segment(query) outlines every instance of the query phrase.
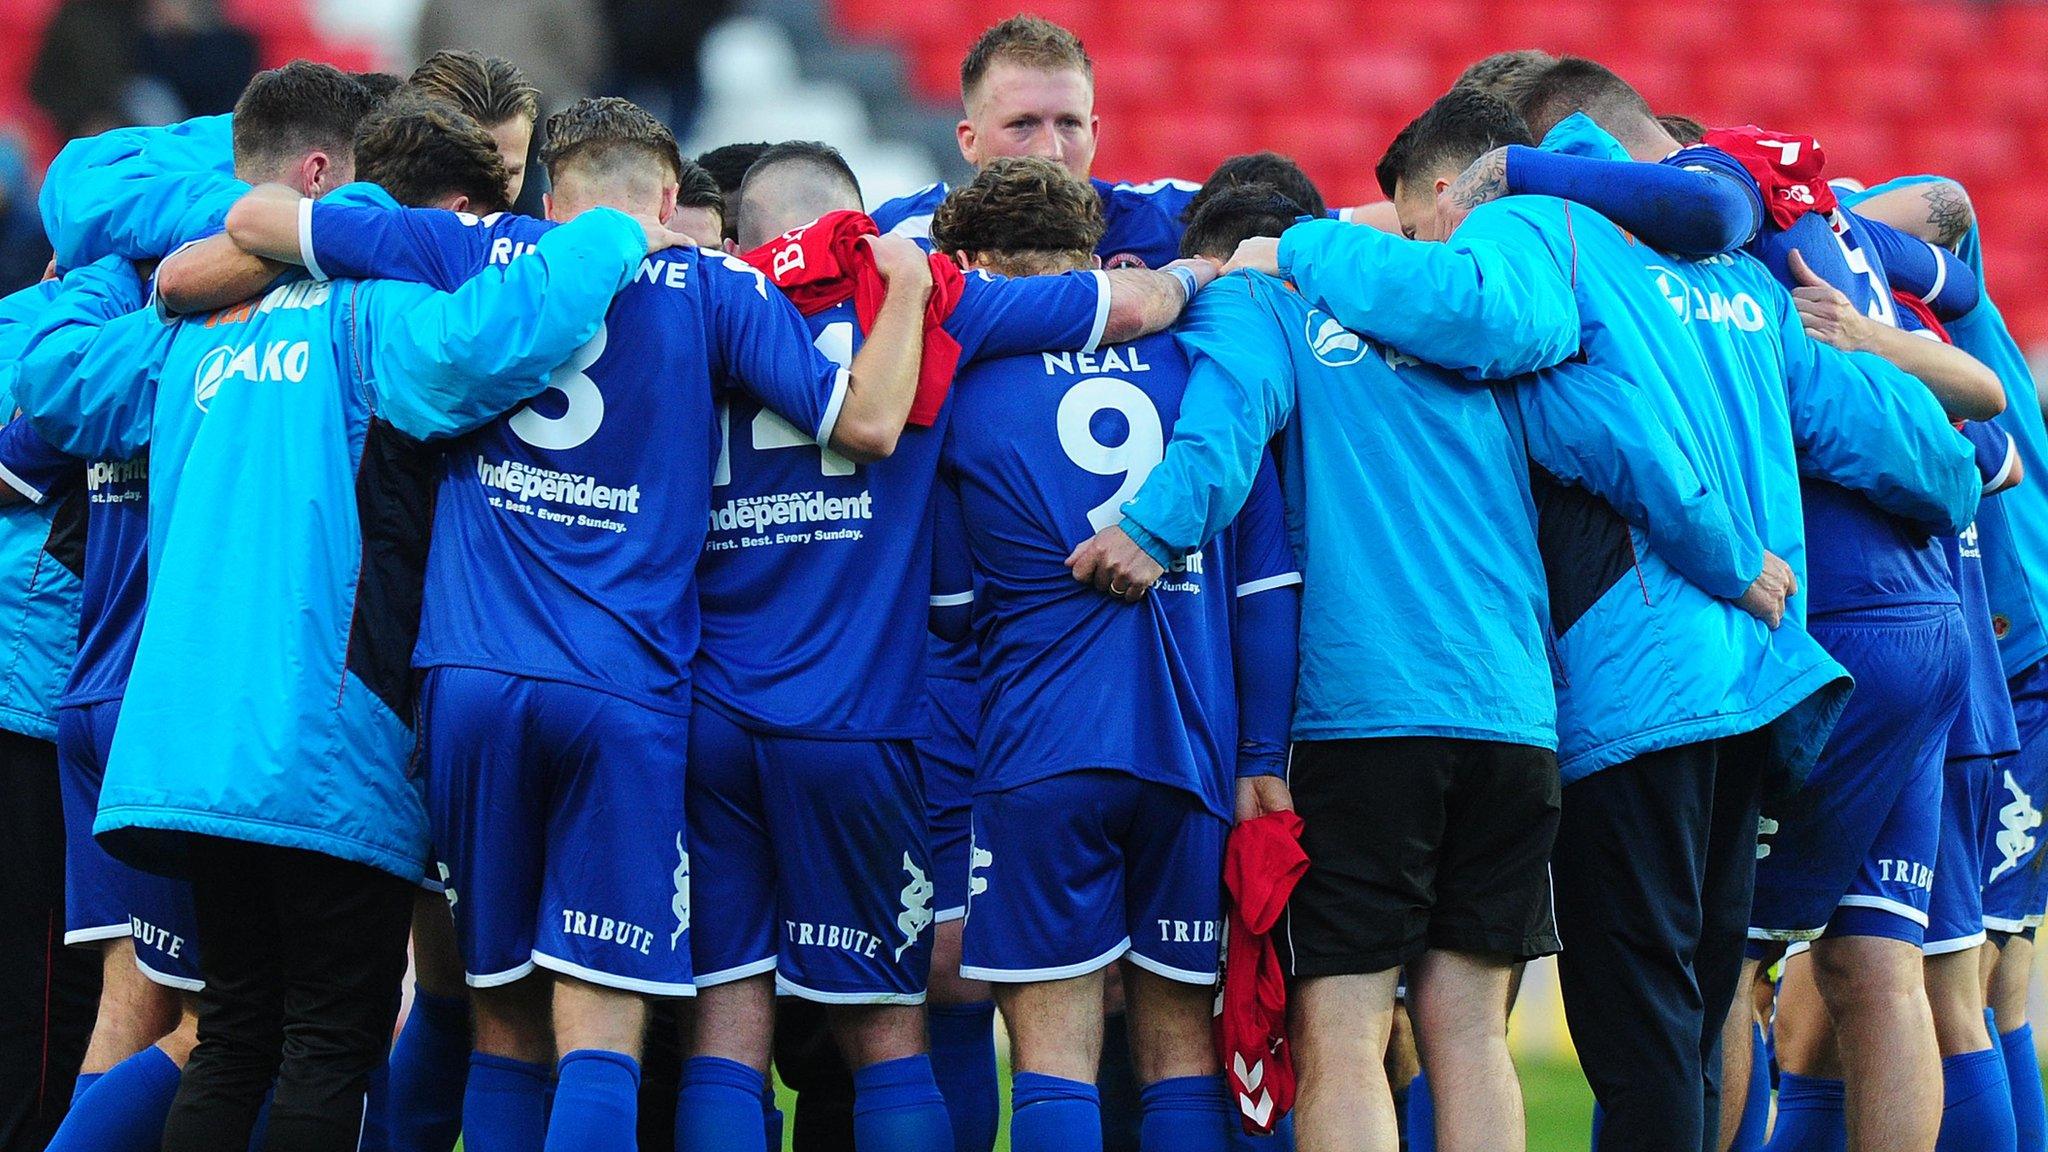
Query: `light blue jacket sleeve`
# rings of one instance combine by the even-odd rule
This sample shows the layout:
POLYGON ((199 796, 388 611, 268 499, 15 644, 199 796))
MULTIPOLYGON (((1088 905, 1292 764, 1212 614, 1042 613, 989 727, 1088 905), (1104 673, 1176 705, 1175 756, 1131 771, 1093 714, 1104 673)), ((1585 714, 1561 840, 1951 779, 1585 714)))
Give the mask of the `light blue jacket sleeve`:
POLYGON ((124 128, 68 143, 51 164, 38 203, 60 269, 79 268, 111 253, 141 260, 164 256, 184 242, 215 230, 231 205, 248 187, 233 177, 229 116, 205 117, 166 127, 124 128))
POLYGON ((18 363, 14 398, 38 435, 64 451, 86 459, 129 459, 149 444, 157 372, 174 331, 143 305, 143 283, 127 260, 111 257, 67 275, 64 289, 45 310, 18 363))
POLYGON ((1865 353, 1844 353, 1808 338, 1781 290, 1777 295, 1787 302, 1780 328, 1785 350, 1789 415, 1802 474, 1822 478, 1863 494, 1884 511, 1922 523, 1943 534, 1957 533, 1974 521, 1982 486, 1970 443, 1956 432, 1936 399, 1920 382, 1879 357, 1865 353))
POLYGON ((1762 570, 1764 547, 1753 531, 1738 523, 1722 496, 1707 485, 1670 432, 1658 420, 1635 383, 1590 365, 1570 363, 1521 380, 1510 393, 1522 419, 1530 458, 1561 481, 1577 485, 1605 500, 1625 521, 1643 533, 1654 551, 1690 582, 1722 599, 1738 599, 1762 570))
POLYGON ((403 433, 420 439, 463 434, 544 389, 550 372, 596 334, 614 295, 629 282, 646 252, 644 230, 632 219, 611 209, 595 209, 546 234, 527 257, 487 269, 452 294, 392 281, 358 282, 351 288, 365 304, 368 332, 356 331, 351 339, 368 352, 365 383, 375 409, 403 433))
POLYGON ((1208 544, 1233 521, 1252 489, 1267 442, 1289 419, 1296 399, 1290 352, 1272 314, 1259 302, 1259 294, 1287 289, 1271 278, 1253 272, 1221 278, 1198 295, 1174 333, 1190 364, 1190 375, 1167 450, 1136 495, 1124 505, 1125 530, 1162 564, 1208 544))
POLYGON ((1542 213, 1569 210, 1547 198, 1519 197, 1487 204, 1474 211, 1447 243, 1420 243, 1374 229, 1327 220, 1299 222, 1283 235, 1279 250, 1280 272, 1297 286, 1305 298, 1349 328, 1424 361, 1489 379, 1504 379, 1557 364, 1579 351, 1581 329, 1570 262, 1560 262, 1542 225, 1542 213))

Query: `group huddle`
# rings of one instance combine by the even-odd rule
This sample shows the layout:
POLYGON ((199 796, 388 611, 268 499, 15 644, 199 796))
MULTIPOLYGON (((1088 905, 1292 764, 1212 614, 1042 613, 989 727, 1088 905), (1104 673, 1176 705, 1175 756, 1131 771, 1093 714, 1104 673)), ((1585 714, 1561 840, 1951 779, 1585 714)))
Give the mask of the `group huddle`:
POLYGON ((585 98, 545 121, 546 220, 514 214, 538 98, 508 61, 444 51, 405 81, 300 62, 256 76, 231 115, 73 141, 52 166, 40 205, 57 255, 50 280, 0 302, 14 419, 0 430, 0 500, 38 505, 78 638, 55 725, 66 838, 65 941, 105 952, 105 992, 58 1149, 513 1151, 780 1148, 771 1063, 799 1093, 799 1147, 991 1152, 999 1120, 993 1014, 1010 1036, 1012 1149, 1114 1148, 1127 1138, 1097 1079, 1136 1079, 1136 1148, 1358 1150, 1415 1147, 1522 1149, 1521 1097, 1505 1036, 1519 965, 1557 952, 1572 1037, 1601 1108, 1600 1149, 2041 1149, 2043 1102, 2024 996, 2043 906, 2035 800, 2048 785, 2048 500, 2023 473, 2048 447, 2032 377, 1986 292, 1965 191, 1940 177, 1834 185, 1812 138, 1663 117, 1601 64, 1529 51, 1486 58, 1397 136, 1377 168, 1386 203, 1333 211, 1296 166, 1271 152, 1229 159, 1204 185, 1091 181, 1093 64, 1065 29, 1021 16, 988 30, 963 62, 960 148, 978 175, 865 211, 855 173, 824 143, 732 144, 688 161, 665 126, 624 99, 585 98), (1116 974, 1131 1067, 1105 1066, 1105 983, 1116 974), (680 1048, 673 1079, 642 1073, 645 1053, 680 1048), (393 1047, 410 940, 416 995, 393 1047))

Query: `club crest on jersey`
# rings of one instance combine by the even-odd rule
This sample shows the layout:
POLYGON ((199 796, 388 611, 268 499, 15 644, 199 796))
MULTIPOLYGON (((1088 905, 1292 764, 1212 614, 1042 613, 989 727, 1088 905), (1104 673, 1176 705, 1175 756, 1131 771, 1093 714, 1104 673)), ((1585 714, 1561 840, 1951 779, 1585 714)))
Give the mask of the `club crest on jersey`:
POLYGON ((1370 350, 1364 338, 1342 326, 1338 321, 1324 313, 1312 310, 1304 320, 1304 339, 1317 361, 1329 367, 1340 368, 1356 364, 1363 360, 1370 350))
POLYGON ((909 879, 899 894, 902 910, 897 919, 897 926, 906 939, 894 952, 895 959, 900 961, 907 950, 914 946, 934 920, 931 904, 934 887, 924 871, 920 869, 906 850, 902 858, 902 866, 909 879))
POLYGON ((1135 253, 1127 252, 1122 252, 1113 255, 1104 260, 1102 265, 1105 270, 1128 268, 1144 269, 1148 267, 1143 257, 1135 253))
POLYGON ((301 382, 306 378, 310 362, 310 349, 308 341, 273 341, 263 345, 250 345, 240 348, 216 347, 202 357, 195 371, 194 390, 195 405, 203 412, 207 412, 222 383, 230 379, 301 382))

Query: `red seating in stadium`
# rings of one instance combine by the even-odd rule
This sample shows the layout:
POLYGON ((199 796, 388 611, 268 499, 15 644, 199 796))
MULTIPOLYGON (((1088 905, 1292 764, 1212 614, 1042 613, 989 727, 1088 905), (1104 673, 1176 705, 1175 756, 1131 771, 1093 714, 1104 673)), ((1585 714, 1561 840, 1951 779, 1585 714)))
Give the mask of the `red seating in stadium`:
MULTIPOLYGON (((2027 180, 2048 162, 2048 3, 1966 0, 1735 0, 1707 6, 1695 0, 1294 0, 1280 7, 1261 0, 1051 0, 1022 7, 1075 28, 1098 61, 1098 111, 1106 125, 1096 172, 1111 178, 1200 177, 1231 152, 1267 147, 1295 156, 1337 204, 1379 199, 1371 168, 1395 130, 1446 86, 1466 63, 1494 50, 1531 46, 1595 56, 1629 77, 1657 107, 1719 123, 1754 123, 1813 133, 1828 147, 1833 172, 1871 180, 1907 172, 1942 172, 1968 181, 1986 226, 1993 284, 2023 340, 2048 341, 2048 295, 2033 287, 2048 267, 2048 203, 2027 180)), ((959 58, 977 31, 1019 10, 1017 0, 831 0, 836 25, 849 36, 902 48, 918 93, 943 105, 956 100, 959 58)))

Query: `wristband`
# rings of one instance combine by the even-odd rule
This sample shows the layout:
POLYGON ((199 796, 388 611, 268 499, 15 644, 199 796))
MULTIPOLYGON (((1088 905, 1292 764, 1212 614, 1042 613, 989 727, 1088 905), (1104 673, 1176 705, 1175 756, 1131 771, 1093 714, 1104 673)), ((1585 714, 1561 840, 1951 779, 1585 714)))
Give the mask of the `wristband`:
POLYGON ((1185 296, 1184 303, 1191 303, 1199 288, 1197 278, 1191 270, 1183 266, 1169 266, 1162 269, 1179 281, 1184 290, 1185 296))

